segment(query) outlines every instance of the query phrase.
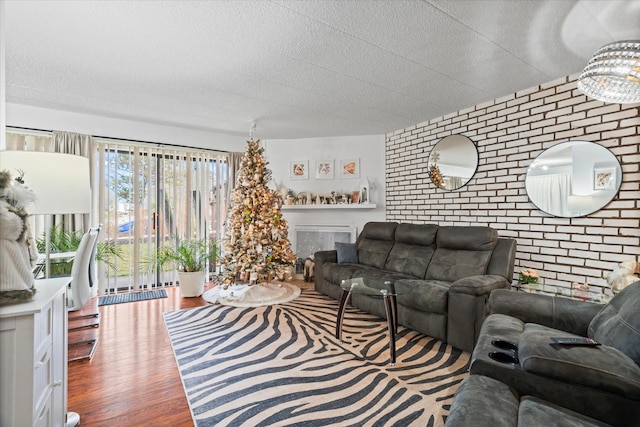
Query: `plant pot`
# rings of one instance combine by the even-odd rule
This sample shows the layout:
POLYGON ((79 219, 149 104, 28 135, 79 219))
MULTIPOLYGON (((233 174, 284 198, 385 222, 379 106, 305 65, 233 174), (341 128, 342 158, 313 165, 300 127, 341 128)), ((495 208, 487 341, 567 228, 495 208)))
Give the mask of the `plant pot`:
POLYGON ((197 297, 202 295, 204 291, 204 287, 206 272, 204 271, 198 271, 196 272, 178 272, 178 278, 180 286, 180 290, 181 296, 186 297, 197 297))

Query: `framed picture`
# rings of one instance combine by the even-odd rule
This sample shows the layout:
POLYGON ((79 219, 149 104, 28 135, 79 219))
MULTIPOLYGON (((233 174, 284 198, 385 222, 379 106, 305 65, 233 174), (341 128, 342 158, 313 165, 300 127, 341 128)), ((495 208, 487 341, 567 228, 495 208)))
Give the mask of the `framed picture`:
POLYGON ((308 161, 304 160, 305 161, 290 161, 290 179, 308 179, 309 175, 308 168, 308 161))
POLYGON ((353 191, 351 197, 351 203, 353 204, 357 204, 359 203, 359 199, 360 193, 359 191, 353 191))
POLYGON ((599 168, 594 170, 594 190, 611 190, 615 189, 616 181, 616 168, 599 168))
POLYGON ((334 164, 333 160, 320 160, 315 162, 315 179, 334 179, 334 164))
POLYGON ((359 178, 360 174, 359 159, 344 159, 340 161, 340 167, 339 172, 341 178, 359 178))

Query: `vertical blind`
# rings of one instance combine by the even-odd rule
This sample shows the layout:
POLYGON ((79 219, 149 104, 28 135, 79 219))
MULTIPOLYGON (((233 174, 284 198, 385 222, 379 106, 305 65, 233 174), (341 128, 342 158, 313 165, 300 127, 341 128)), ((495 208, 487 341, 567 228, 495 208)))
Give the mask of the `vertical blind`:
POLYGON ((225 223, 228 155, 224 153, 184 149, 173 147, 139 146, 95 137, 94 147, 97 164, 95 169, 97 186, 93 201, 97 214, 96 222, 103 224, 102 240, 119 247, 123 258, 115 263, 115 270, 101 264, 98 269, 100 294, 113 293, 176 284, 175 269, 157 272, 152 262, 153 254, 157 246, 174 245, 182 239, 204 239, 221 240, 225 223))

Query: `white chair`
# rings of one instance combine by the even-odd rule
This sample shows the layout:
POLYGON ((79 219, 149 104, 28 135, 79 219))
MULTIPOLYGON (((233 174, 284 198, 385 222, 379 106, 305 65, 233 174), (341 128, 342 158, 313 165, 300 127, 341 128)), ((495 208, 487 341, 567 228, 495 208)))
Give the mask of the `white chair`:
MULTIPOLYGON (((99 234, 101 227, 94 227, 84 234, 78 247, 72 268, 71 275, 72 279, 67 296, 67 308, 69 312, 81 310, 91 297, 91 288, 95 280, 95 273, 93 265, 97 248, 99 234)), ((77 345, 90 345, 90 348, 86 356, 70 359, 68 360, 76 360, 88 358, 91 359, 97 343, 97 337, 75 341, 69 340, 68 345, 70 348, 77 345)), ((78 413, 70 411, 67 414, 67 420, 66 427, 74 427, 80 424, 80 417, 78 413)), ((90 328, 94 328, 98 327, 98 323, 90 323, 90 324, 77 327, 69 327, 69 332, 76 330, 90 328)), ((71 320, 86 318, 99 318, 99 312, 87 315, 78 316, 68 319, 71 320)))
POLYGON ((67 300, 67 307, 68 311, 79 311, 87 302, 91 296, 90 266, 93 262, 97 245, 98 237, 100 229, 99 228, 92 228, 84 234, 78 247, 71 271, 72 280, 68 291, 67 300))

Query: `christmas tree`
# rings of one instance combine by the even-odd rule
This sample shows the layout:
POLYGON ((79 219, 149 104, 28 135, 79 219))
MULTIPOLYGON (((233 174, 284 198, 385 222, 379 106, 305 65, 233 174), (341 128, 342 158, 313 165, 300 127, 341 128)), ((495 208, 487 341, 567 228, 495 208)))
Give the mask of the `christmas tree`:
POLYGON ((266 167, 267 163, 262 156, 263 150, 260 146, 260 141, 252 138, 248 143, 241 165, 231 200, 226 233, 223 243, 226 254, 222 260, 225 267, 225 283, 234 283, 238 280, 243 283, 249 282, 252 277, 260 281, 275 277, 282 280, 289 266, 293 265, 296 259, 288 239, 288 225, 281 213, 281 201, 278 194, 267 186, 271 178, 271 171, 266 167))

